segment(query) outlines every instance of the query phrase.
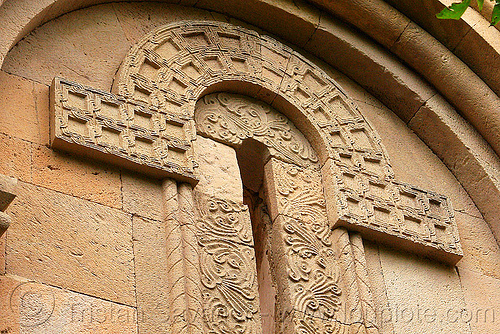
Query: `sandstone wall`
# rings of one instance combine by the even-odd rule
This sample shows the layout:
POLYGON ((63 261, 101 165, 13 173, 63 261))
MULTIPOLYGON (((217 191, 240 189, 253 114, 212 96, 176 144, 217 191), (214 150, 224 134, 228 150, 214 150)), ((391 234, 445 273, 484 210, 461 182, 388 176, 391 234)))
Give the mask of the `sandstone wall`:
MULTIPOLYGON (((125 333, 158 332, 165 328, 168 315, 165 293, 167 283, 164 258, 165 234, 162 218, 162 190, 160 181, 140 176, 113 166, 48 149, 49 85, 56 75, 110 92, 116 71, 131 46, 152 29, 179 20, 228 20, 221 14, 172 5, 149 3, 114 3, 75 11, 44 24, 18 43, 7 56, 0 74, 0 135, 0 173, 19 178, 19 195, 8 210, 14 223, 0 240, 0 274, 0 300, 2 310, 12 308, 20 312, 21 329, 15 315, 0 318, 0 330, 28 333, 73 333, 93 330, 125 333), (35 321, 18 305, 25 291, 36 291, 47 308, 35 321), (23 284, 27 279, 39 282, 23 284)), ((311 57, 316 62, 346 89, 349 95, 356 100, 362 113, 379 133, 388 152, 397 179, 449 196, 454 208, 465 257, 453 268, 371 243, 366 244, 371 281, 379 305, 380 325, 383 333, 429 333, 438 331, 464 333, 491 333, 499 327, 500 301, 500 249, 488 226, 467 193, 444 164, 394 113, 338 71, 311 57), (488 308, 490 312, 486 321, 478 319, 488 308), (491 320, 491 309, 499 319, 491 320)), ((227 165, 234 165, 236 157, 232 148, 201 138, 197 145, 202 148, 200 172, 206 171, 196 190, 233 198, 243 196, 238 172, 227 165)))

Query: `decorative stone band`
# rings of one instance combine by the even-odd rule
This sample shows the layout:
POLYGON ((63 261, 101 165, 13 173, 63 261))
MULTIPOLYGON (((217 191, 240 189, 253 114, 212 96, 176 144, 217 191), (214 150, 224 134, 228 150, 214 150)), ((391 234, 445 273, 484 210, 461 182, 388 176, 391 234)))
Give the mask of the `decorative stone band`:
POLYGON ((55 77, 51 89, 51 137, 52 147, 73 152, 115 164, 159 178, 174 176, 179 180, 197 184, 197 179, 194 174, 195 164, 193 157, 191 142, 196 136, 192 120, 170 113, 166 113, 152 106, 139 105, 120 96, 88 87, 55 77))
POLYGON ((353 101, 347 97, 340 86, 316 65, 297 52, 268 36, 240 27, 221 22, 187 21, 162 27, 146 36, 134 46, 123 62, 118 75, 117 88, 119 94, 141 105, 151 105, 164 111, 193 117, 196 103, 204 94, 221 91, 241 93, 267 103, 284 113, 307 138, 315 149, 322 164, 329 158, 338 159, 348 159, 382 178, 392 178, 393 174, 379 138, 362 116, 353 101))
POLYGON ((451 204, 446 196, 423 190, 411 185, 393 180, 382 180, 366 173, 357 171, 333 160, 329 160, 324 166, 322 172, 326 182, 325 188, 326 196, 336 200, 327 202, 329 216, 335 227, 344 226, 352 230, 361 232, 364 236, 385 244, 436 259, 453 265, 460 260, 463 255, 459 240, 458 232, 451 204))

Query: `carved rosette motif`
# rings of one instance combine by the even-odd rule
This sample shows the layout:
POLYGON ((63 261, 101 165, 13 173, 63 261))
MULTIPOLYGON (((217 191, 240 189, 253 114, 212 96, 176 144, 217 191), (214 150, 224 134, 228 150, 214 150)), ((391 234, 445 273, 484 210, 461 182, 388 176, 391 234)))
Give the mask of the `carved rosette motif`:
POLYGON ((251 222, 248 209, 245 205, 214 198, 207 198, 200 195, 198 202, 200 206, 200 217, 197 223, 197 236, 200 247, 200 262, 203 288, 204 312, 207 324, 211 333, 226 333, 257 334, 261 332, 261 322, 260 318, 258 293, 251 222))

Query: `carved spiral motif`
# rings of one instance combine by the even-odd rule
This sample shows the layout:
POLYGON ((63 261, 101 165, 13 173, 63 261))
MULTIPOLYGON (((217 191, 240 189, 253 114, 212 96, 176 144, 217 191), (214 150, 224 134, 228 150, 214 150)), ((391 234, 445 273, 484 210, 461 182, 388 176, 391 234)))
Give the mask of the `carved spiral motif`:
POLYGON ((250 219, 247 206, 222 200, 210 198, 201 210, 202 214, 197 224, 198 242, 201 248, 200 261, 202 277, 202 283, 205 289, 204 297, 205 301, 205 318, 212 333, 233 333, 250 334, 257 333, 260 325, 258 295, 254 253, 250 219))

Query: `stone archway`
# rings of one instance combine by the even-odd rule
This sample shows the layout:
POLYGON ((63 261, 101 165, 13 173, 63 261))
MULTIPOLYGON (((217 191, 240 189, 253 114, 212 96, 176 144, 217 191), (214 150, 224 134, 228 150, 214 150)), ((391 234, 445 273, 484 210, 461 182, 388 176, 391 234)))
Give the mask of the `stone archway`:
MULTIPOLYGON (((119 96, 58 79, 53 84, 53 146, 110 161, 164 179, 166 220, 170 230, 167 239, 173 259, 168 269, 171 282, 176 282, 176 292, 168 298, 173 310, 189 310, 190 315, 172 324, 173 333, 185 330, 199 332, 199 324, 194 317, 207 308, 201 303, 202 293, 195 285, 203 280, 201 273, 187 269, 200 261, 201 254, 194 245, 196 232, 191 186, 170 179, 196 184, 196 152, 191 148, 196 134, 195 126, 220 141, 231 143, 221 131, 210 132, 202 122, 195 125, 195 105, 200 98, 213 92, 230 92, 243 93, 269 104, 284 114, 310 143, 313 149, 277 142, 279 130, 265 143, 273 157, 266 167, 270 198, 280 199, 270 203, 272 216, 282 227, 276 238, 278 244, 287 240, 305 245, 304 251, 282 252, 287 281, 283 283, 284 312, 288 318, 283 318, 286 330, 327 333, 355 326, 375 331, 370 290, 366 283, 362 240, 360 235, 453 264, 461 258, 461 251, 453 215, 446 197, 398 182, 394 178, 388 159, 377 135, 338 85, 315 65, 295 51, 269 37, 233 25, 211 22, 183 22, 161 28, 147 36, 133 48, 122 64, 115 89, 119 96), (333 315, 330 310, 321 317, 312 316, 304 310, 320 306, 308 292, 314 291, 320 294, 324 305, 335 305, 323 295, 333 287, 326 282, 328 262, 324 257, 333 255, 338 249, 336 262, 341 268, 346 313, 344 319, 331 322, 333 315), (304 189, 319 196, 315 199, 323 215, 312 231, 314 236, 310 237, 302 228, 300 213, 286 213, 284 205, 296 189, 279 189, 295 182, 305 184, 304 189), (309 269, 292 256, 298 256, 318 267, 313 278, 303 276, 309 269), (289 220, 300 220, 294 226, 289 220), (306 290, 302 281, 309 281, 306 290), (332 240, 323 239, 331 234, 332 240), (344 226, 355 232, 347 232, 344 226)), ((240 115, 232 120, 236 140, 260 137, 237 125, 240 115)), ((245 208, 227 209, 229 204, 218 205, 227 215, 239 215, 245 208)), ((303 204, 312 207, 307 194, 293 210, 303 204)), ((207 202, 209 211, 217 201, 210 198, 207 202)), ((211 215, 202 211, 201 219, 211 215)), ((241 310, 234 314, 241 318, 241 310)))

